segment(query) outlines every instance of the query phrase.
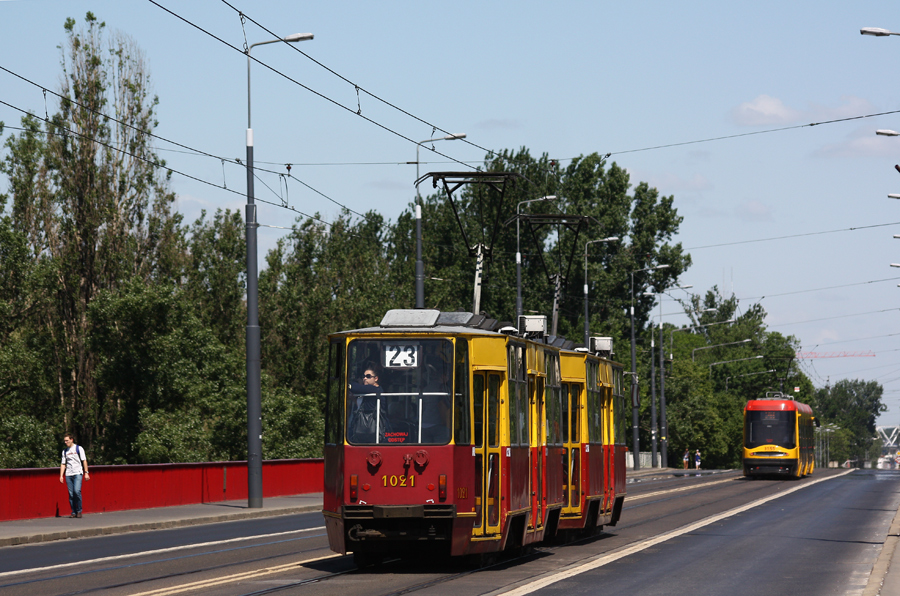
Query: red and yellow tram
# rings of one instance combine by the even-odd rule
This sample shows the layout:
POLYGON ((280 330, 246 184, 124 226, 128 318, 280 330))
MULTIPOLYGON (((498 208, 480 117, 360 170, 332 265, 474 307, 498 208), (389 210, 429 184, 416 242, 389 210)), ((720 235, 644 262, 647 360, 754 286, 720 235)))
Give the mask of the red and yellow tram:
POLYGON ((390 554, 408 554, 430 548, 449 555, 485 554, 524 547, 567 530, 590 530, 617 523, 625 496, 625 427, 622 366, 598 355, 572 349, 573 344, 560 338, 528 337, 511 328, 495 330, 496 322, 478 314, 424 310, 389 310, 378 327, 331 334, 326 412, 324 513, 330 548, 342 554, 352 551, 361 563, 390 554))
POLYGON ((813 473, 815 465, 815 443, 814 428, 818 423, 810 406, 793 400, 780 393, 769 393, 765 399, 749 400, 744 411, 744 431, 743 470, 744 476, 761 476, 778 475, 798 478, 813 473))

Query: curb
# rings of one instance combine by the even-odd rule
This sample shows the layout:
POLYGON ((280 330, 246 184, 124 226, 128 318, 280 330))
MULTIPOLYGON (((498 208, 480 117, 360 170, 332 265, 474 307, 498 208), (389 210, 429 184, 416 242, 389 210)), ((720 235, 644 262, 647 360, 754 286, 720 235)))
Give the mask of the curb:
POLYGON ((166 520, 117 526, 98 527, 13 537, 0 539, 0 547, 39 543, 65 539, 91 537, 116 534, 183 527, 228 521, 279 516, 316 511, 321 511, 321 505, 308 505, 284 508, 256 511, 248 511, 192 518, 166 520))
POLYGON ((900 587, 900 570, 895 569, 893 575, 889 578, 892 560, 900 540, 900 508, 894 517, 878 558, 872 569, 862 596, 879 596, 884 588, 889 588, 883 593, 888 594, 897 594, 900 587))

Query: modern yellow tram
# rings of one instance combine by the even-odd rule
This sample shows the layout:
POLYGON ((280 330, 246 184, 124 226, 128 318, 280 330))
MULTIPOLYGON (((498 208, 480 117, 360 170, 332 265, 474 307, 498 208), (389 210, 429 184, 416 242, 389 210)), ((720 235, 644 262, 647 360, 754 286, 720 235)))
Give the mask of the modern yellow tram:
POLYGON ((576 349, 572 342, 540 333, 520 333, 512 327, 498 329, 497 322, 482 315, 421 309, 388 311, 379 326, 331 334, 326 416, 324 513, 330 548, 340 553, 352 552, 361 564, 389 554, 406 554, 431 549, 447 555, 485 554, 524 547, 566 530, 590 531, 618 522, 625 494, 625 425, 622 366, 599 354, 576 349))
POLYGON ((796 401, 780 393, 769 393, 765 399, 749 400, 744 411, 744 429, 743 470, 744 476, 788 476, 798 478, 813 473, 815 466, 815 442, 814 427, 819 425, 810 406, 796 401))

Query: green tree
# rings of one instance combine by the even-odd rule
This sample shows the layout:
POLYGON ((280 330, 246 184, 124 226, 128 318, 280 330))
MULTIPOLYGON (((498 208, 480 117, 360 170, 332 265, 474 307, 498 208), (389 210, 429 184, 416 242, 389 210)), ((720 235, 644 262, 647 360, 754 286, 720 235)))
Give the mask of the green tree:
MULTIPOLYGON (((864 460, 875 441, 876 421, 879 414, 887 410, 887 406, 882 403, 883 387, 875 381, 841 379, 833 385, 819 389, 816 393, 813 407, 823 422, 837 424, 844 432, 847 439, 847 448, 846 459, 864 460)), ((837 451, 838 455, 845 455, 837 451)))
MULTIPOLYGON (((376 212, 368 212, 363 220, 352 221, 346 212, 327 227, 317 219, 308 219, 302 222, 267 255, 268 268, 260 274, 260 314, 263 372, 270 375, 278 387, 291 390, 295 395, 315 395, 322 410, 327 359, 327 333, 377 325, 388 308, 402 307, 405 300, 398 297, 403 291, 392 286, 391 265, 385 255, 390 248, 388 227, 376 212)), ((406 294, 412 296, 411 286, 406 294)))
MULTIPOLYGON (((7 154, 0 168, 8 177, 11 200, 9 218, 26 240, 28 252, 24 268, 33 273, 33 286, 27 333, 21 333, 20 341, 41 356, 45 379, 39 386, 52 386, 59 407, 47 412, 63 412, 63 418, 52 423, 55 430, 72 429, 88 450, 100 436, 106 420, 116 416, 117 405, 100 392, 93 374, 98 361, 87 345, 90 335, 89 306, 100 291, 117 289, 122 281, 136 277, 146 281, 168 278, 180 273, 179 253, 180 217, 171 211, 173 197, 147 133, 155 127, 156 98, 149 95, 150 80, 139 48, 124 34, 114 34, 106 45, 105 25, 88 12, 83 30, 77 30, 73 18, 65 22, 67 39, 61 60, 63 72, 59 110, 42 126, 34 116, 23 117, 23 132, 6 140, 7 154)), ((104 462, 104 451, 93 450, 95 461, 104 462)))
MULTIPOLYGON (((614 164, 608 167, 598 154, 579 157, 563 170, 545 154, 535 159, 525 147, 517 151, 504 150, 485 162, 485 172, 511 172, 522 177, 506 187, 503 196, 488 186, 471 184, 454 192, 458 216, 470 242, 489 242, 494 235, 493 250, 485 264, 482 295, 482 310, 500 320, 515 320, 517 243, 522 253, 522 289, 524 310, 551 315, 554 297, 553 275, 560 274, 564 277, 558 333, 578 341, 583 337, 583 254, 585 241, 610 236, 620 236, 621 242, 593 245, 590 251, 589 270, 591 333, 614 336, 620 346, 631 328, 625 312, 631 301, 631 271, 665 263, 669 268, 635 274, 636 326, 645 327, 654 300, 641 296, 646 289, 668 287, 691 263, 679 244, 668 244, 681 222, 671 197, 660 197, 656 190, 641 182, 632 190, 628 172, 614 164), (559 222, 532 226, 521 220, 517 239, 515 220, 518 203, 553 194, 558 199, 522 206, 522 214, 562 214, 591 217, 585 228, 559 222)), ((426 306, 450 310, 471 310, 473 299, 474 263, 446 194, 442 190, 423 199, 424 260, 426 271, 426 306)), ((397 219, 397 238, 413 238, 415 222, 411 208, 397 219)), ((408 256, 412 246, 398 241, 393 244, 408 256)), ((412 279, 412 264, 406 259, 404 272, 412 279)), ((391 263, 404 256, 391 254, 391 263)))
POLYGON ((227 348, 196 316, 193 302, 187 294, 173 286, 147 285, 136 279, 117 290, 101 292, 90 305, 89 314, 92 331, 89 347, 97 359, 95 378, 104 395, 118 405, 114 416, 109 417, 101 444, 110 459, 118 463, 145 463, 242 459, 246 448, 240 437, 247 435, 240 422, 246 420, 245 388, 243 358, 240 350, 227 348))

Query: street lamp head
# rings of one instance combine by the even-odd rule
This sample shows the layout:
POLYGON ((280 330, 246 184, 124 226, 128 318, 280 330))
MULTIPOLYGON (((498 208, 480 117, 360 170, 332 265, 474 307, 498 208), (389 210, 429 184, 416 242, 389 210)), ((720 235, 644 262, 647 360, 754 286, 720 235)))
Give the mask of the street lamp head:
POLYGON ((888 198, 895 199, 900 199, 900 194, 896 193, 887 194, 888 198))
POLYGON ((458 133, 456 134, 450 134, 444 137, 441 138, 444 140, 450 140, 465 139, 467 135, 466 133, 458 133))
POLYGON ((620 238, 616 236, 614 236, 610 237, 604 238, 599 241, 603 242, 609 242, 618 241, 620 238))
POLYGON ((896 268, 900 268, 900 263, 891 263, 890 266, 896 268))
POLYGON ((881 28, 870 27, 860 29, 860 35, 880 36, 886 36, 893 35, 891 31, 881 28))
POLYGON ((879 129, 877 130, 876 131, 876 135, 885 136, 900 136, 900 133, 897 132, 893 130, 887 129, 879 129))
POLYGON ((312 33, 296 33, 283 38, 283 41, 292 43, 297 42, 311 40, 315 37, 312 33))
POLYGON ((670 265, 668 264, 663 264, 652 268, 652 269, 657 270, 665 269, 670 267, 670 265))

